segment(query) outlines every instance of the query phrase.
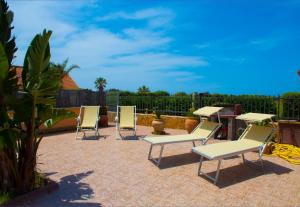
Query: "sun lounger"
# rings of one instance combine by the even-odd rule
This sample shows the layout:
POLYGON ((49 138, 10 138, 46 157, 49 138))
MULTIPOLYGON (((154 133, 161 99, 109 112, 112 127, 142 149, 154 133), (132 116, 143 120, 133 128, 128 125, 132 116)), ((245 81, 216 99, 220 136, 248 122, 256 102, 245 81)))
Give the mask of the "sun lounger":
POLYGON ((83 137, 85 137, 85 131, 90 130, 96 131, 95 132, 95 138, 98 134, 99 137, 98 125, 99 117, 99 112, 100 106, 81 106, 79 115, 77 118, 77 129, 75 138, 77 139, 78 138, 78 134, 81 130, 83 133, 83 137))
POLYGON ((136 106, 117 106, 117 115, 115 119, 116 123, 116 138, 122 138, 121 134, 121 130, 131 130, 133 131, 133 135, 136 136, 136 119, 137 121, 136 112, 136 106))
POLYGON ((231 141, 212 144, 204 146, 199 146, 192 149, 193 152, 199 154, 201 157, 198 172, 198 176, 203 175, 212 180, 216 184, 218 180, 220 170, 221 162, 223 159, 238 155, 242 155, 243 161, 245 162, 244 154, 248 152, 257 151, 259 152, 259 160, 261 161, 261 165, 263 166, 262 159, 263 152, 268 141, 271 139, 275 129, 273 126, 259 126, 252 122, 260 122, 270 119, 272 124, 272 119, 275 115, 252 113, 241 115, 236 118, 247 122, 248 126, 240 137, 237 141, 231 141), (216 173, 215 177, 210 176, 205 173, 201 171, 202 164, 204 157, 210 160, 218 160, 218 164, 216 173))
POLYGON ((167 144, 173 144, 187 142, 193 142, 194 147, 195 145, 195 141, 199 141, 203 144, 207 144, 206 143, 216 132, 221 126, 221 124, 218 112, 223 108, 221 107, 203 107, 194 112, 194 114, 199 115, 201 120, 201 116, 205 116, 208 117, 212 115, 217 114, 218 116, 218 123, 206 120, 202 120, 199 125, 195 128, 191 134, 175 135, 156 136, 143 138, 143 140, 151 144, 148 156, 148 160, 152 160, 159 166, 161 160, 164 147, 167 144), (157 145, 161 147, 159 155, 158 159, 152 158, 152 150, 153 146, 157 146, 157 145))

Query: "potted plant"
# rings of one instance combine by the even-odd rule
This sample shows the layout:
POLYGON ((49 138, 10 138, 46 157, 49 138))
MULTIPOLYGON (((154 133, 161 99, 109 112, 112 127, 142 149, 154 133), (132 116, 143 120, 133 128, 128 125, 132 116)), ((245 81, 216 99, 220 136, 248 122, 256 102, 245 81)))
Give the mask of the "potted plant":
POLYGON ((157 134, 160 135, 165 134, 164 130, 165 124, 163 120, 161 118, 161 114, 155 107, 154 111, 154 115, 155 115, 153 122, 152 120, 152 125, 154 130, 153 134, 157 134))
POLYGON ((99 126, 102 127, 108 127, 108 117, 107 113, 108 109, 107 106, 101 106, 99 111, 100 119, 99 126))
POLYGON ((189 134, 190 133, 191 133, 199 123, 199 118, 195 115, 193 113, 195 110, 195 108, 190 108, 186 115, 185 124, 185 128, 189 134))

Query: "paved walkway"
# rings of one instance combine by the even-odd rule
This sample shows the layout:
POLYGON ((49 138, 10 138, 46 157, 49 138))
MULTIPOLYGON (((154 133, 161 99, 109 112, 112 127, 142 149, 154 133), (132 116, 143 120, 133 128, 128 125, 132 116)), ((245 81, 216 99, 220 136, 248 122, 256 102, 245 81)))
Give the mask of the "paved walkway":
MULTIPOLYGON (((291 165, 285 161, 275 157, 265 157, 265 169, 263 173, 257 166, 243 165, 241 157, 234 157, 223 162, 218 186, 213 185, 210 181, 197 176, 197 172, 199 157, 191 152, 192 143, 188 143, 166 146, 160 169, 147 159, 149 144, 139 140, 115 140, 115 127, 101 129, 102 138, 98 140, 74 140, 75 134, 70 132, 49 135, 42 141, 39 151, 39 169, 52 179, 59 182, 60 186, 58 191, 39 198, 33 202, 29 201, 21 206, 33 206, 37 207, 44 206, 89 206, 93 207, 100 206, 300 206, 300 166, 291 165)), ((215 172, 216 162, 207 160, 202 168, 208 172, 215 172)), ((142 137, 150 134, 152 129, 148 127, 138 126, 138 136, 142 137)), ((179 130, 170 130, 166 132, 173 134, 181 134, 186 132, 179 130)), ((256 154, 250 153, 245 156, 251 160, 256 159, 256 154)))

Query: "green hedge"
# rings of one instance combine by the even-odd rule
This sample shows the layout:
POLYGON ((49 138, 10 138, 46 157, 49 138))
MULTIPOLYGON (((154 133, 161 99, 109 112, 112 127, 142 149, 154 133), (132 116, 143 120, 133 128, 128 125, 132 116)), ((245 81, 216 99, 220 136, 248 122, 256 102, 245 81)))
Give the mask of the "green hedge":
POLYGON ((201 102, 196 105, 199 107, 205 106, 214 105, 217 103, 230 104, 241 104, 242 108, 242 113, 252 112, 261 113, 267 113, 276 114, 277 110, 276 103, 276 98, 269 96, 246 95, 221 95, 223 96, 217 95, 212 95, 208 96, 200 97, 199 101, 201 102))

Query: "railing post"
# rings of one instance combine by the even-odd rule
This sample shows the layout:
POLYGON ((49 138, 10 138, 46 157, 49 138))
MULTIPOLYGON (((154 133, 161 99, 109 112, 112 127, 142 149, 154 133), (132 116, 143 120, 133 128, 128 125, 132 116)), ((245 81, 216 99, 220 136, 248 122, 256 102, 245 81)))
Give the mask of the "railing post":
POLYGON ((195 109, 195 92, 193 92, 192 95, 192 108, 195 109))
POLYGON ((277 100, 277 105, 278 103, 277 110, 277 115, 278 119, 279 119, 283 118, 281 116, 280 110, 282 109, 280 109, 281 103, 281 99, 280 95, 278 95, 277 100))

